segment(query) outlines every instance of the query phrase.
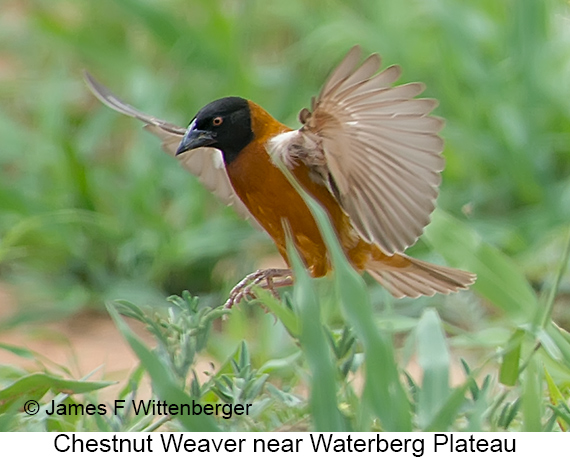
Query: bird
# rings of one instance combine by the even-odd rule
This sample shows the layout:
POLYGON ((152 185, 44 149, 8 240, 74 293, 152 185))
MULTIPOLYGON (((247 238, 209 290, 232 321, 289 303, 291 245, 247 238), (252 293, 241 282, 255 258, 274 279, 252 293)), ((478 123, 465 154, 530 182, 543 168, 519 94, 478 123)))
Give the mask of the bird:
MULTIPOLYGON (((396 298, 430 296, 466 290, 477 278, 473 273, 412 258, 403 252, 420 238, 434 210, 445 162, 442 156, 444 145, 439 133, 445 122, 431 113, 439 103, 435 99, 417 98, 425 89, 422 83, 394 84, 401 75, 400 67, 392 64, 380 72, 382 59, 376 52, 362 61, 362 48, 356 44, 331 73, 317 96, 312 98, 310 106, 299 112, 300 129, 293 129, 276 120, 264 109, 253 101, 235 96, 220 98, 201 108, 185 128, 146 114, 125 103, 88 73, 84 75, 88 87, 99 100, 114 110, 143 122, 145 129, 160 138, 164 150, 173 156, 223 202, 234 207, 237 213, 265 230, 288 265, 287 242, 289 233, 309 273, 314 277, 326 276, 332 269, 326 245, 311 211, 278 164, 284 164, 301 186, 325 209, 346 256, 356 271, 367 272, 396 298)), ((233 288, 225 305, 231 307, 245 298, 254 296, 253 286, 258 285, 272 290, 295 283, 291 268, 270 268, 249 274, 233 288)))

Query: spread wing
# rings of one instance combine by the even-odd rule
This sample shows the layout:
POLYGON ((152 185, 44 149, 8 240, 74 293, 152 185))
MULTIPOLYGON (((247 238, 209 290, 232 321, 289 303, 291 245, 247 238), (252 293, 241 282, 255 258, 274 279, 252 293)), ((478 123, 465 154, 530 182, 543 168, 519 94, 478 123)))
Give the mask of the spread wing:
MULTIPOLYGON (((199 148, 180 155, 176 157, 183 167, 198 177, 199 181, 210 191, 216 195, 223 203, 233 206, 237 213, 244 218, 254 220, 249 211, 235 193, 227 175, 224 165, 222 155, 219 150, 211 148, 199 148)), ((140 120, 146 124, 144 128, 161 139, 163 151, 174 157, 179 144, 186 131, 186 129, 143 113, 122 101, 105 87, 94 79, 89 73, 85 72, 84 75, 86 83, 95 96, 104 104, 121 113, 140 120)))
POLYGON ((289 150, 309 166, 320 167, 317 173, 325 179, 341 205, 362 237, 377 244, 388 254, 401 252, 416 241, 429 221, 438 192, 444 160, 441 156, 444 141, 437 135, 443 124, 443 120, 428 115, 437 105, 437 100, 414 98, 425 89, 420 82, 391 87, 401 74, 398 66, 392 66, 379 73, 381 58, 374 53, 359 66, 361 51, 358 46, 352 49, 327 80, 318 97, 312 101, 312 109, 300 111, 300 119, 304 125, 299 131, 306 149, 302 155, 294 147, 289 150))

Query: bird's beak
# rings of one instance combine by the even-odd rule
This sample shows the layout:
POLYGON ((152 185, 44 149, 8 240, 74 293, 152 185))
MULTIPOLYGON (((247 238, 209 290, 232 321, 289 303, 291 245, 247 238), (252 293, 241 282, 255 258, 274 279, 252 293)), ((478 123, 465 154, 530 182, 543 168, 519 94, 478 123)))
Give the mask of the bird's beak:
POLYGON ((190 150, 196 149, 196 148, 209 146, 215 143, 216 141, 212 133, 207 131, 196 129, 196 121, 194 120, 190 125, 187 130, 181 142, 180 143, 176 152, 176 156, 190 150))

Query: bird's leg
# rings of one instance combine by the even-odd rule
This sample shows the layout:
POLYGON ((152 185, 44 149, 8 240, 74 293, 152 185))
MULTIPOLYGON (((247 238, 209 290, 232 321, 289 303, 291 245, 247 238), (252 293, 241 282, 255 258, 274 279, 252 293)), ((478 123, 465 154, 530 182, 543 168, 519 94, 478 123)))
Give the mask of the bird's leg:
POLYGON ((258 270, 253 273, 248 275, 231 290, 229 297, 224 306, 226 308, 230 308, 237 304, 246 297, 254 298, 253 287, 259 285, 264 288, 270 290, 275 297, 279 298, 275 288, 293 285, 292 271, 289 269, 265 269, 263 270, 258 270))

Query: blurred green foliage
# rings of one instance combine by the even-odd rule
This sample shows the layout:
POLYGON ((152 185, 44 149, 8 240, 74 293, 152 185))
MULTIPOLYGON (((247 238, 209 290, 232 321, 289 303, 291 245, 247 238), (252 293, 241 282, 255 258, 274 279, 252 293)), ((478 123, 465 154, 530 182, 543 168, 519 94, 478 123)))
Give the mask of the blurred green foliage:
POLYGON ((426 95, 440 99, 438 114, 446 118, 446 160, 440 206, 460 217, 462 208, 483 238, 521 261, 519 266, 539 285, 552 277, 559 230, 570 214, 569 108, 570 38, 566 31, 567 9, 564 1, 485 1, 469 3, 450 0, 269 2, 255 1, 166 0, 84 1, 3 1, 0 9, 0 134, 2 141, 0 193, 0 260, 2 279, 20 285, 22 303, 42 303, 47 310, 66 312, 119 297, 160 299, 164 291, 178 293, 184 289, 222 299, 219 292, 251 269, 257 259, 272 250, 270 243, 223 207, 159 149, 158 142, 139 130, 139 125, 102 107, 87 91, 80 76, 85 67, 135 106, 184 126, 201 106, 218 97, 233 94, 253 99, 281 120, 297 126, 296 113, 314 96, 330 70, 354 43, 383 56, 385 64, 400 63, 404 71, 402 81, 421 80, 427 84, 426 95))
MULTIPOLYGON (((501 345, 502 380, 525 382, 521 395, 490 402, 490 380, 479 386, 472 378, 454 391, 440 383, 436 393, 428 396, 410 380, 422 428, 449 428, 468 388, 472 396, 470 428, 477 431, 486 417, 493 417, 493 427, 509 427, 523 404, 524 428, 540 428, 529 419, 546 409, 531 401, 544 377, 553 402, 551 417, 561 422, 570 415, 559 398, 566 398, 570 348, 568 333, 551 323, 551 317, 567 328, 570 278, 560 265, 570 218, 570 10, 565 0, 481 0, 475 3, 458 0, 328 0, 273 2, 258 0, 2 0, 0 10, 0 281, 13 285, 21 314, 0 324, 0 329, 26 321, 54 318, 117 299, 164 307, 164 295, 189 290, 205 307, 225 302, 229 288, 275 250, 269 240, 221 205, 173 160, 161 152, 158 141, 142 131, 137 123, 102 106, 86 89, 80 72, 86 69, 139 109, 184 126, 204 103, 229 94, 250 98, 294 128, 298 111, 315 95, 331 69, 355 43, 383 56, 385 66, 398 62, 403 68, 402 82, 418 80, 427 83, 426 95, 440 100, 436 114, 445 118, 446 162, 438 212, 424 239, 410 253, 419 257, 473 269, 480 276, 474 292, 394 302, 375 284, 369 284, 372 309, 381 314, 344 315, 352 327, 369 320, 356 336, 365 349, 345 343, 334 324, 344 323, 342 301, 330 300, 332 286, 326 281, 308 281, 303 290, 316 294, 328 332, 308 333, 320 340, 302 348, 313 373, 325 373, 340 364, 345 375, 361 353, 381 353, 390 360, 393 340, 375 335, 370 322, 404 340, 403 357, 410 357, 414 339, 485 354, 501 345), (328 366, 311 363, 324 349, 325 334, 333 347, 328 366), (532 358, 538 341, 546 374, 532 358), (426 306, 436 307, 446 323, 442 323, 426 306), (446 399, 446 407, 436 411, 433 402, 446 399)), ((315 313, 311 308, 277 310, 281 303, 267 304, 280 320, 245 306, 233 312, 220 333, 208 341, 208 352, 221 361, 233 357, 242 339, 248 339, 248 358, 233 370, 242 375, 248 363, 285 377, 284 384, 295 385, 303 376, 286 368, 304 334, 296 313, 315 313)), ((448 368, 443 354, 438 366, 419 360, 435 387, 448 368)), ((388 372, 379 391, 366 391, 367 398, 382 398, 381 388, 403 388, 394 372, 388 372)), ((324 411, 316 422, 338 421, 338 411, 324 411)), ((408 429, 411 411, 407 409, 393 421, 408 429)), ((358 405, 355 395, 347 392, 342 405, 358 405)), ((294 404, 288 393, 274 390, 272 395, 294 404)), ((267 423, 283 424, 283 416, 267 423)))

